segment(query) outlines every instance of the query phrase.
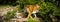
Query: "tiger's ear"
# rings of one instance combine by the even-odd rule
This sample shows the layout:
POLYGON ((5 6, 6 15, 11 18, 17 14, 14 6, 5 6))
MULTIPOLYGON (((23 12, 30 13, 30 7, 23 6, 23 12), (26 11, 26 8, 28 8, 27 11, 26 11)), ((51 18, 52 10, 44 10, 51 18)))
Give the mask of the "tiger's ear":
POLYGON ((38 4, 37 4, 34 6, 38 8, 36 9, 40 9, 40 5, 38 4))

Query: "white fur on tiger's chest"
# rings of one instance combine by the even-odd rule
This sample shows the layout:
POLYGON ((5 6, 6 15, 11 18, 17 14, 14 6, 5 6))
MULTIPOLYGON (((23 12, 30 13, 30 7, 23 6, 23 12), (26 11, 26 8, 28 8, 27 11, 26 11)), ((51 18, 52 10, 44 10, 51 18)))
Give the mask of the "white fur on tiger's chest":
POLYGON ((39 11, 37 10, 35 11, 31 12, 33 13, 37 13, 39 11))

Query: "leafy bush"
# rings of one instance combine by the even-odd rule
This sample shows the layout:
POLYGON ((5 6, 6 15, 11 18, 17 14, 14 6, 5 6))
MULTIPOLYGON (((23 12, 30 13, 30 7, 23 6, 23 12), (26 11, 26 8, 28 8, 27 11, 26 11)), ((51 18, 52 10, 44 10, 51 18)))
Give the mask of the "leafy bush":
POLYGON ((54 11, 52 12, 56 11, 56 5, 52 4, 54 3, 46 2, 48 3, 43 2, 41 5, 40 9, 40 13, 42 14, 46 14, 48 12, 54 11))
POLYGON ((54 3, 51 3, 51 2, 42 2, 42 3, 40 3, 41 5, 40 5, 41 7, 40 7, 40 14, 42 16, 42 20, 44 20, 44 22, 49 22, 50 21, 51 22, 52 21, 51 15, 54 16, 54 14, 56 12, 57 8, 56 8, 56 5, 54 3), (48 21, 48 20, 50 20, 48 21))

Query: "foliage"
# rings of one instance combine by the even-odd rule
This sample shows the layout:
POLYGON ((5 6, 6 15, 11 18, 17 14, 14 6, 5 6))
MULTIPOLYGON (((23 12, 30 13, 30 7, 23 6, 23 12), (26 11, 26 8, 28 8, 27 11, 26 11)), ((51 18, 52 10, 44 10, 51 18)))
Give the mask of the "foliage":
POLYGON ((54 11, 56 12, 52 13, 56 16, 60 16, 60 9, 58 9, 54 11))
POLYGON ((56 10, 56 6, 53 4, 49 2, 45 3, 44 1, 41 5, 40 10, 41 15, 42 14, 46 14, 47 12, 54 11, 56 10))
POLYGON ((27 22, 38 22, 40 21, 35 18, 32 18, 30 17, 27 22))
POLYGON ((12 17, 13 19, 16 14, 16 12, 14 11, 10 11, 8 12, 7 13, 5 16, 6 17, 5 20, 10 20, 12 17))
POLYGON ((40 5, 41 7, 40 7, 40 14, 42 16, 42 20, 44 20, 44 22, 49 22, 50 21, 51 22, 52 21, 51 15, 54 16, 54 13, 56 12, 57 8, 55 4, 50 2, 42 2, 42 3, 40 3, 40 5), (47 19, 49 19, 47 20, 47 19), (48 20, 50 20, 48 21, 48 20))
POLYGON ((18 0, 0 0, 0 5, 11 5, 15 6, 19 4, 17 1, 18 0))

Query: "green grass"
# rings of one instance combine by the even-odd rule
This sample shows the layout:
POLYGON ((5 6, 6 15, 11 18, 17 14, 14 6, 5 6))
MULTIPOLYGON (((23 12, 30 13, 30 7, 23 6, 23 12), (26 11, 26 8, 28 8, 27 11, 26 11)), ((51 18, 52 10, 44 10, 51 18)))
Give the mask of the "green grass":
POLYGON ((40 22, 38 19, 34 18, 30 18, 26 21, 29 22, 40 22))

